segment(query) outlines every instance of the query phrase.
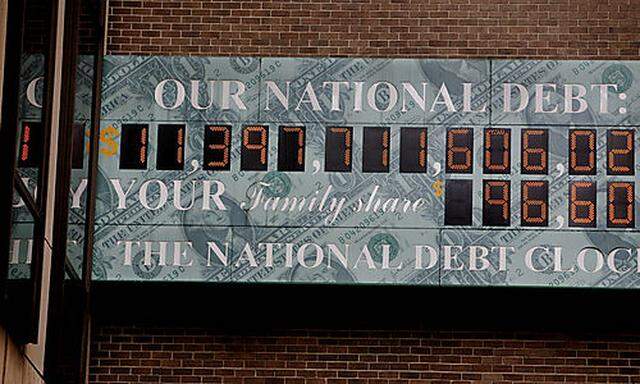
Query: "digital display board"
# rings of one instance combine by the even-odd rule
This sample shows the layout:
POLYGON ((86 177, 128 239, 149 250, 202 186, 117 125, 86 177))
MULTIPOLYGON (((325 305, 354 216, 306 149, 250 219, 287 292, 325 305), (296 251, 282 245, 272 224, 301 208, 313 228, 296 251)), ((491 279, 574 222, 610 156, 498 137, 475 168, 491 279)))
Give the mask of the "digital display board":
MULTIPOLYGON (((99 189, 93 276, 100 280, 143 280, 259 283, 264 282, 303 283, 640 288, 640 229, 635 218, 640 209, 637 185, 640 119, 640 62, 387 59, 347 58, 207 58, 107 56, 104 77, 99 189)), ((81 209, 84 190, 81 179, 74 182, 75 209, 81 209)))

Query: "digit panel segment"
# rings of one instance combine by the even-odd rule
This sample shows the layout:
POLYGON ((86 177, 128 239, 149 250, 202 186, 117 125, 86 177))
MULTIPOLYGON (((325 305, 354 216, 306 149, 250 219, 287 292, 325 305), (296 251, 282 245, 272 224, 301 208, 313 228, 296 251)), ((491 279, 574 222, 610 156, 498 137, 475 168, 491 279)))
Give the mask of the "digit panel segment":
POLYGON ((295 126, 279 126, 278 143, 278 170, 286 172, 304 172, 305 166, 305 127, 295 126))
POLYGON ((325 171, 330 172, 351 172, 352 168, 353 138, 353 127, 327 127, 325 134, 325 171))
POLYGON ((232 131, 231 126, 223 125, 207 125, 205 128, 203 155, 203 169, 208 170, 226 171, 230 170, 231 137, 232 131))
POLYGON ((484 156, 483 173, 488 174, 509 174, 511 169, 511 129, 502 129, 488 128, 484 130, 484 156))
POLYGON ((625 182, 613 181, 608 183, 607 188, 607 227, 612 228, 635 228, 635 186, 633 182, 625 182))
POLYGON ((571 129, 569 132, 569 175, 596 175, 596 154, 597 150, 596 145, 596 130, 592 129, 571 129))
POLYGON ((390 127, 364 127, 363 132, 362 171, 367 173, 384 172, 389 172, 390 156, 390 127))
POLYGON ((607 131, 607 175, 625 175, 630 176, 634 175, 635 169, 635 164, 634 131, 627 129, 611 129, 607 131))
POLYGON ((576 227, 595 228, 597 224, 596 206, 597 207, 596 181, 571 181, 569 184, 569 218, 568 222, 570 227, 576 227))
POLYGON ((445 156, 446 160, 446 173, 456 173, 469 174, 473 173, 473 129, 469 128, 448 128, 446 136, 446 152, 445 156))
POLYGON ((406 127, 401 129, 400 148, 400 173, 427 173, 427 148, 428 140, 426 128, 410 128, 406 127))
POLYGON ((160 124, 158 126, 156 160, 156 168, 159 170, 183 170, 184 168, 185 126, 178 124, 160 124))
POLYGON ((245 126, 242 131, 241 162, 241 170, 252 171, 266 171, 268 168, 268 148, 269 140, 268 127, 260 125, 245 126))
POLYGON ((527 180, 521 182, 521 226, 530 227, 547 227, 549 222, 548 203, 549 199, 548 192, 549 192, 548 181, 527 180))
POLYGON ((472 180, 464 180, 450 179, 446 181, 445 188, 445 225, 461 225, 468 226, 472 225, 472 212, 473 206, 472 185, 472 180))
POLYGON ((510 182, 503 180, 483 180, 483 226, 509 226, 510 224, 511 207, 510 200, 510 182))
POLYGON ((144 124, 123 124, 122 128, 120 146, 120 169, 136 170, 147 169, 148 135, 148 125, 144 124))
POLYGON ((549 133, 547 129, 522 129, 521 134, 521 174, 531 174, 544 175, 548 174, 548 169, 549 157, 548 153, 549 145, 549 133))

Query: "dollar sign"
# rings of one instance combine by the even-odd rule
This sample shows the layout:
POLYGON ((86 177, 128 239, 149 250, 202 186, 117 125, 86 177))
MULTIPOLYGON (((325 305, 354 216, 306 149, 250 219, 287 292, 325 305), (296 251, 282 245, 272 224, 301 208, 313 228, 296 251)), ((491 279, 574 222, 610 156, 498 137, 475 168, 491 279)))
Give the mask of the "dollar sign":
POLYGON ((433 190, 434 188, 434 195, 437 197, 441 197, 443 194, 442 184, 443 184, 442 180, 436 180, 432 185, 433 190))
MULTIPOLYGON (((105 156, 109 157, 113 156, 117 153, 118 147, 115 138, 119 137, 119 133, 117 129, 111 125, 109 125, 100 131, 100 142, 106 146, 101 146, 99 152, 105 156)), ((86 150, 88 153, 90 146, 90 142, 86 142, 86 150)), ((90 137, 90 131, 88 129, 85 133, 86 137, 90 137)))
POLYGON ((108 157, 114 156, 117 152, 117 144, 115 140, 119 135, 119 133, 117 129, 111 125, 108 125, 105 129, 101 130, 100 137, 100 142, 104 144, 100 149, 100 153, 108 157))

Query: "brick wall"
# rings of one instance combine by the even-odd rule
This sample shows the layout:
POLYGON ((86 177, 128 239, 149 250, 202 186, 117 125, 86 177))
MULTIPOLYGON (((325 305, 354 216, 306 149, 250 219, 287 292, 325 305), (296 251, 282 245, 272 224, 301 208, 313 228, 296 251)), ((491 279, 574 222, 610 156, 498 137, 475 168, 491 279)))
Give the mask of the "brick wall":
POLYGON ((195 0, 110 0, 108 51, 114 54, 155 54, 309 56, 443 57, 597 58, 602 59, 620 58, 637 59, 640 55, 640 0, 353 0, 277 0, 269 1, 225 0, 217 1, 195 0))
POLYGON ((91 383, 127 383, 150 382, 175 383, 308 384, 500 383, 640 383, 640 335, 584 334, 576 335, 540 333, 401 330, 297 330, 244 332, 199 328, 126 327, 102 325, 95 329, 91 374, 91 383))
MULTIPOLYGON (((339 308, 324 308, 320 316, 337 316, 333 326, 303 325, 318 314, 300 315, 302 326, 246 331, 191 324, 200 317, 201 297, 215 297, 216 308, 225 308, 222 318, 230 315, 243 303, 248 318, 271 316, 276 324, 296 313, 292 308, 260 308, 281 295, 262 288, 240 298, 236 285, 225 294, 179 294, 150 289, 146 294, 114 293, 112 286, 94 301, 102 316, 118 318, 114 321, 97 318, 92 339, 91 383, 127 383, 150 382, 174 383, 321 384, 520 383, 640 383, 640 332, 568 332, 574 324, 600 322, 592 316, 617 313, 629 320, 619 309, 636 300, 587 297, 578 305, 566 307, 585 295, 581 294, 558 299, 555 311, 547 306, 558 291, 537 300, 522 300, 521 307, 553 324, 566 320, 565 332, 545 333, 542 325, 524 325, 509 331, 489 331, 482 325, 471 331, 468 326, 487 314, 496 312, 496 319, 513 312, 512 291, 497 299, 494 291, 489 295, 498 305, 492 309, 484 298, 447 298, 431 307, 444 309, 449 302, 466 311, 452 316, 467 326, 447 328, 455 331, 433 331, 430 327, 400 326, 393 320, 383 319, 373 332, 369 326, 353 327, 353 318, 363 317, 363 308, 378 308, 370 315, 425 319, 433 314, 397 312, 398 307, 419 308, 414 302, 382 306, 378 301, 353 307, 367 296, 359 290, 339 308), (194 312, 174 307, 192 297, 194 312), (168 316, 174 316, 183 326, 161 326, 168 316), (132 310, 143 315, 145 322, 131 318, 132 310), (125 310, 121 300, 130 297, 132 302, 125 310), (155 296, 158 302, 142 305, 155 296), (225 304, 218 303, 222 297, 230 297, 225 304), (264 290, 271 294, 256 298, 264 290), (107 305, 119 296, 118 304, 107 305)), ((110 0, 108 47, 109 54, 321 56, 424 57, 500 57, 586 59, 638 59, 640 55, 640 0, 389 0, 225 1, 110 0)), ((344 292, 327 293, 327 286, 306 297, 344 297, 344 292)), ((415 289, 394 298, 419 296, 415 289)), ((503 318, 505 324, 513 323, 511 318, 503 318)))
POLYGON ((91 383, 141 383, 311 384, 441 384, 640 383, 640 325, 632 309, 640 300, 640 292, 631 290, 524 289, 370 286, 211 284, 141 284, 118 282, 95 284, 92 291, 93 321, 90 367, 91 383))

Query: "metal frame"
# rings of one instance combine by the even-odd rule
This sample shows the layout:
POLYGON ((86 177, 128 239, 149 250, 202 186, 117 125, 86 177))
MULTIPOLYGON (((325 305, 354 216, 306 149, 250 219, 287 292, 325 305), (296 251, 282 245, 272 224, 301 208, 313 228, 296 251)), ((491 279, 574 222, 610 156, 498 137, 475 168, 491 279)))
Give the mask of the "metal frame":
MULTIPOLYGON (((64 331, 64 303, 71 292, 65 292, 65 268, 68 264, 67 253, 67 240, 69 202, 67 198, 56 198, 55 207, 53 257, 47 331, 47 340, 45 360, 45 377, 47 382, 66 382, 70 379, 81 384, 88 381, 89 344, 91 319, 90 312, 90 303, 93 239, 95 215, 95 196, 98 171, 98 160, 101 96, 101 87, 104 41, 106 30, 104 19, 107 4, 106 0, 92 2, 96 8, 98 28, 94 65, 88 170, 88 182, 86 198, 86 214, 84 226, 85 238, 83 246, 83 255, 82 274, 80 284, 80 305, 82 329, 79 329, 80 349, 77 353, 78 362, 71 367, 72 372, 62 371, 66 365, 61 361, 66 341, 64 331)), ((60 126, 64 128, 59 138, 58 149, 58 171, 56 187, 56 196, 69 197, 70 188, 72 145, 70 132, 74 121, 75 93, 75 83, 78 53, 78 34, 79 12, 82 0, 67 0, 65 16, 65 31, 63 57, 62 97, 61 101, 60 126)))
POLYGON ((89 367, 91 332, 91 295, 93 260, 96 197, 98 170, 101 108, 102 84, 104 57, 106 47, 108 4, 108 0, 97 0, 98 20, 98 43, 96 54, 93 83, 92 124, 90 134, 89 168, 86 204, 85 235, 83 254, 83 272, 82 279, 85 292, 85 306, 84 310, 82 344, 80 371, 80 378, 84 384, 89 381, 89 367))
POLYGON ((69 205, 68 200, 71 171, 72 130, 74 119, 75 96, 76 84, 78 24, 78 4, 80 0, 66 0, 64 20, 65 25, 62 52, 62 67, 59 124, 59 131, 57 147, 56 175, 54 212, 52 256, 50 280, 47 334, 47 352, 45 356, 45 378, 47 382, 62 382, 66 380, 57 378, 61 368, 62 347, 64 342, 63 309, 65 274, 67 262, 67 253, 68 213, 69 205))
MULTIPOLYGON (((11 239, 12 219, 13 197, 14 188, 11 182, 14 178, 17 150, 16 145, 9 145, 4 150, 0 151, 0 164, 4 164, 0 169, 0 196, 5 196, 0 202, 0 212, 8 213, 0 216, 0 303, 4 302, 11 239)), ((17 129, 19 100, 6 96, 13 94, 15 89, 19 89, 20 60, 7 60, 8 55, 5 53, 2 111, 2 119, 0 129, 0 143, 17 143, 17 129)), ((22 41, 25 11, 24 10, 24 2, 8 2, 5 52, 22 52, 22 41)), ((0 320, 5 321, 4 317, 0 320)))

